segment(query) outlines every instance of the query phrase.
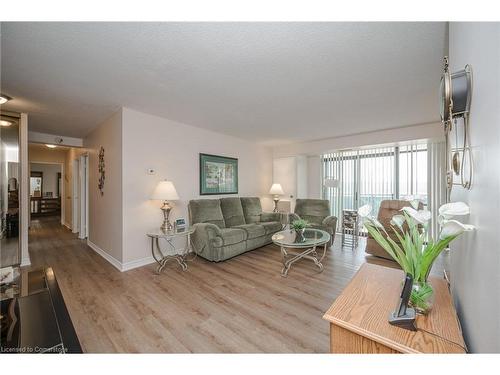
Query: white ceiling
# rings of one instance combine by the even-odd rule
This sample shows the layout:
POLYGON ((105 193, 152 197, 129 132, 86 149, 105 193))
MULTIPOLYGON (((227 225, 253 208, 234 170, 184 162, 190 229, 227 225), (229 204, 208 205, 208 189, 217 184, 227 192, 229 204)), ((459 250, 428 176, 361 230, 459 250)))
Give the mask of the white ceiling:
POLYGON ((13 97, 5 109, 28 112, 30 116, 30 130, 82 138, 94 127, 122 106, 157 115, 181 122, 267 144, 274 144, 323 138, 429 122, 439 120, 437 92, 446 45, 446 23, 413 23, 1 23, 1 91, 13 97))

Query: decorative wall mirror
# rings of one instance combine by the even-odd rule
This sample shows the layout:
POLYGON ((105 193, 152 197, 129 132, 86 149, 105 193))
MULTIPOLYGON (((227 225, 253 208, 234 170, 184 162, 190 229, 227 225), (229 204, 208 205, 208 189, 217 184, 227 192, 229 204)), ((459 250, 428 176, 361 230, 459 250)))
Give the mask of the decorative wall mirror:
POLYGON ((440 90, 440 110, 441 120, 444 126, 446 145, 446 174, 448 193, 448 197, 451 192, 453 185, 459 185, 467 189, 471 189, 473 177, 473 164, 470 140, 469 126, 470 110, 472 95, 472 66, 466 65, 464 69, 450 74, 448 57, 444 56, 444 71, 441 79, 440 90))

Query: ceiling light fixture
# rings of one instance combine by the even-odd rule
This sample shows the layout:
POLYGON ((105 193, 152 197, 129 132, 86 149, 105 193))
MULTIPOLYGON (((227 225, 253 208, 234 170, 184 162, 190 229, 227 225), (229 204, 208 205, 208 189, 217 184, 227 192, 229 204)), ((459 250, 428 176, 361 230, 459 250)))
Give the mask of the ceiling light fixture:
POLYGON ((12 122, 5 120, 0 120, 0 126, 4 127, 8 127, 12 125, 12 122))
POLYGON ((53 149, 57 147, 56 145, 50 144, 46 144, 46 147, 53 149))
POLYGON ((7 102, 12 99, 12 98, 4 94, 1 94, 0 92, 0 104, 3 104, 7 102))

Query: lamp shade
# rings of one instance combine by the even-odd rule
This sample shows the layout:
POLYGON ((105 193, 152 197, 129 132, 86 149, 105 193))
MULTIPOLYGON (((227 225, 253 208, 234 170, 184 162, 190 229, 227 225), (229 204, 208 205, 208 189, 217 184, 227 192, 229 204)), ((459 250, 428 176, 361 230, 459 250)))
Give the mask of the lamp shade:
POLYGON ((168 200, 172 201, 175 200, 179 200, 179 197, 176 191, 174 184, 170 181, 165 180, 159 182, 152 194, 151 197, 152 200, 168 200))
POLYGON ((274 183, 271 187, 269 193, 269 194, 276 195, 283 195, 284 193, 282 188, 280 184, 278 183, 274 183))
POLYGON ((330 178, 326 178, 324 181, 324 185, 325 187, 336 188, 339 186, 339 180, 337 179, 330 178))

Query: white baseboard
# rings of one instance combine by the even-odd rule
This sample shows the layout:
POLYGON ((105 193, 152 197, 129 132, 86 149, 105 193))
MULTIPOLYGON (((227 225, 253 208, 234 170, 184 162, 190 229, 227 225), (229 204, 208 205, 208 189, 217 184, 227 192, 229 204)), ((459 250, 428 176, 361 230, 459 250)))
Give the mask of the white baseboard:
POLYGON ((64 226, 67 228, 71 231, 72 230, 71 227, 68 223, 64 222, 63 225, 64 226))
POLYGON ((23 267, 32 265, 31 264, 31 262, 29 257, 25 258, 22 258, 20 266, 23 267))
POLYGON ((111 264, 120 271, 123 272, 128 271, 132 269, 144 266, 155 262, 154 258, 151 256, 132 261, 127 262, 123 263, 118 260, 106 252, 98 246, 91 241, 87 239, 87 245, 111 264))
POLYGON ((155 262, 154 258, 151 256, 140 259, 123 263, 122 264, 122 272, 128 271, 129 270, 147 265, 155 262))
POLYGON ((106 252, 98 246, 89 240, 87 238, 87 245, 111 264, 120 271, 122 271, 122 266, 121 262, 106 252))

